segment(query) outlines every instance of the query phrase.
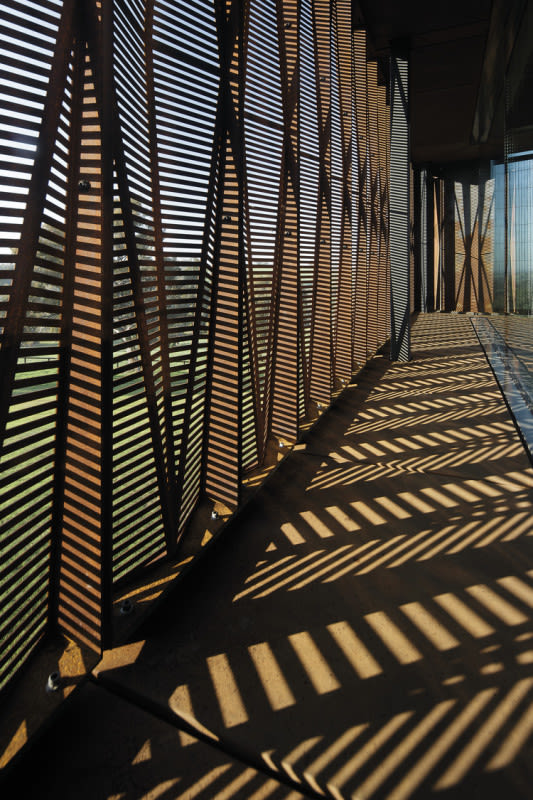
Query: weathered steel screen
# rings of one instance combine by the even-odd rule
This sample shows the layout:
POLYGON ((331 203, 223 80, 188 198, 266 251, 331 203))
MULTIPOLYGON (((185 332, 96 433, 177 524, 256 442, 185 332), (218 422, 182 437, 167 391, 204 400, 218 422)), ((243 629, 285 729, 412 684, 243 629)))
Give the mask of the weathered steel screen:
POLYGON ((59 630, 97 651, 112 641, 111 612, 114 586, 160 558, 173 558, 200 501, 220 502, 231 511, 240 505, 245 476, 264 463, 269 443, 291 443, 389 335, 388 206, 389 112, 376 65, 367 62, 365 33, 352 30, 349 0, 42 0, 0 3, 2 94, 2 205, 0 267, 2 493, 0 686, 5 685, 47 632, 59 630))

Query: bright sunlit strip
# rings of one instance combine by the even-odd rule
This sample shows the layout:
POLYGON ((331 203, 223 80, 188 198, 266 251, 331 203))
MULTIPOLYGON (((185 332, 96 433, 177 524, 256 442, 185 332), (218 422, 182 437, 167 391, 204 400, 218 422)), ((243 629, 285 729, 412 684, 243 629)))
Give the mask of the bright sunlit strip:
POLYGON ((455 704, 456 700, 447 700, 437 704, 427 715, 379 765, 373 773, 352 793, 352 797, 359 797, 366 798, 371 796, 397 768, 401 766, 409 755, 426 737, 455 704))
POLYGON ((519 753, 524 745, 528 740, 533 732, 533 703, 531 703, 515 724, 494 756, 489 762, 486 767, 487 771, 501 769, 509 765, 519 753))
MULTIPOLYGON (((247 800, 264 800, 279 791, 280 786, 279 782, 274 779, 268 779, 259 789, 252 794, 247 795, 247 800)), ((298 800, 301 795, 297 792, 291 792, 284 800, 298 800)))
MULTIPOLYGON (((299 578, 303 575, 312 572, 314 578, 318 567, 322 567, 326 562, 330 562, 335 560, 352 548, 352 545, 346 545, 316 560, 312 563, 285 578, 274 585, 264 590, 260 593, 256 595, 256 599, 265 597, 281 588, 290 584, 297 578, 299 578)), ((352 554, 350 553, 345 556, 351 558, 352 554)), ((307 561, 307 557, 300 562, 307 561)))
POLYGON ((236 797, 239 792, 244 786, 257 777, 257 771, 250 766, 242 771, 240 775, 239 775, 226 786, 215 794, 211 796, 211 800, 230 800, 236 797))
MULTIPOLYGON (((294 767, 299 760, 305 756, 319 744, 323 737, 319 736, 315 736, 301 742, 281 760, 281 766, 288 775, 297 783, 301 782, 300 778, 294 769, 294 767)), ((269 763, 265 752, 263 755, 268 764, 269 763)), ((270 765, 275 767, 272 760, 270 760, 270 765)))
POLYGON ((461 600, 451 593, 446 593, 433 598, 449 614, 454 618, 456 622, 475 638, 480 638, 491 635, 495 631, 492 627, 461 600))
POLYGON ((346 445, 341 448, 351 456, 358 460, 366 460, 367 458, 366 454, 357 450, 351 446, 346 445))
POLYGON ((362 442, 360 445, 363 448, 368 451, 371 455, 381 457, 379 456, 384 456, 386 455, 383 451, 371 444, 362 442))
POLYGON ((508 576, 497 580, 497 582, 509 592, 513 594, 531 608, 533 608, 533 588, 529 586, 516 576, 508 576))
POLYGON ((416 560, 422 561, 427 560, 433 557, 438 553, 446 549, 447 547, 458 539, 462 539, 468 532, 478 524, 477 520, 472 520, 467 525, 459 526, 455 525, 443 530, 452 535, 447 535, 447 539, 442 539, 443 536, 433 537, 433 539, 439 538, 442 540, 416 560), (450 531, 456 531, 453 533, 450 531))
POLYGON ((397 496, 410 505, 417 511, 421 513, 431 513, 435 511, 435 508, 431 506, 421 499, 410 492, 400 492, 397 496))
POLYGON ((363 679, 368 679, 384 672, 378 663, 360 639, 355 633, 347 621, 343 621, 336 623, 332 623, 326 627, 359 677, 363 679))
POLYGON ((483 709, 497 693, 497 689, 491 688, 478 693, 430 747, 388 796, 387 800, 404 800, 409 797, 456 742, 460 736, 479 715, 483 709))
POLYGON ((295 699, 284 676, 277 660, 268 643, 264 642, 249 647, 248 650, 255 666, 272 709, 275 711, 295 704, 295 699))
POLYGON ((289 561, 293 561, 297 558, 294 554, 280 559, 274 563, 260 568, 254 573, 246 578, 245 583, 250 583, 250 582, 259 578, 278 569, 289 561))
POLYGON ((285 566, 281 569, 277 570, 274 575, 270 574, 265 578, 239 593, 233 599, 234 602, 246 596, 255 592, 262 587, 274 581, 279 581, 280 576, 284 575, 291 570, 314 558, 319 554, 323 553, 325 551, 320 550, 316 552, 311 553, 296 561, 292 560, 289 566, 285 566))
POLYGON ((448 492, 454 494, 462 500, 468 503, 472 503, 477 502, 480 500, 479 496, 475 495, 470 491, 459 485, 454 483, 443 484, 442 488, 448 492))
POLYGON ((287 538, 291 544, 296 545, 302 544, 306 541, 292 523, 284 523, 281 527, 282 531, 287 538))
POLYGON ((396 715, 389 720, 375 735, 368 740, 365 744, 328 782, 327 787, 336 800, 345 800, 346 795, 342 790, 342 788, 370 758, 374 757, 378 750, 383 747, 386 743, 413 715, 414 711, 407 711, 396 715))
POLYGON ((421 492, 427 495, 432 500, 446 508, 450 508, 458 505, 457 501, 453 500, 445 495, 441 492, 434 488, 430 487, 421 488, 421 492))
POLYGON ((317 693, 321 695, 339 689, 341 686, 327 662, 308 632, 305 631, 300 633, 294 634, 289 636, 289 641, 299 659, 311 682, 317 693))
POLYGON ((339 579, 345 575, 353 571, 361 562, 360 555, 367 550, 381 541, 377 539, 372 539, 351 553, 352 560, 348 565, 341 569, 338 569, 339 563, 335 565, 337 568, 334 574, 324 578, 323 583, 329 583, 339 579))
POLYGON ((329 538, 334 536, 334 534, 312 511, 300 512, 300 515, 305 522, 315 531, 320 538, 329 538))
POLYGON ((422 659, 422 655, 389 617, 384 612, 380 611, 365 615, 366 620, 385 645, 401 664, 407 664, 415 662, 422 659))
POLYGON ((467 591, 479 602, 506 624, 511 626, 521 624, 528 621, 528 617, 502 598, 490 588, 484 585, 478 585, 467 587, 467 591))
POLYGON ((526 512, 527 513, 514 515, 504 523, 498 529, 487 535, 473 546, 479 548, 486 546, 496 539, 502 539, 502 541, 508 541, 517 538, 532 527, 533 522, 530 514, 526 512), (511 528, 511 533, 504 535, 511 528), (522 524, 518 524, 522 520, 522 524))
MULTIPOLYGON (((194 718, 194 712, 190 693, 187 685, 180 685, 173 692, 169 699, 169 707, 178 714, 194 718)), ((186 746, 197 741, 193 736, 179 729, 179 737, 182 746, 186 746)))
POLYGON ((403 449, 397 446, 392 442, 391 442, 384 440, 380 440, 376 443, 378 444, 383 447, 384 447, 394 453, 402 453, 403 449))
POLYGON ((349 572, 358 566, 361 561, 357 555, 368 547, 368 542, 366 544, 354 551, 350 551, 337 559, 332 563, 330 563, 308 576, 306 578, 290 587, 290 591, 298 590, 315 581, 334 570, 335 570, 335 576, 339 576, 339 569, 346 561, 350 562, 347 567, 340 570, 340 572, 349 572))
POLYGON ((331 745, 324 750, 303 772, 303 776, 314 789, 320 793, 324 792, 317 780, 318 774, 331 763, 365 731, 369 727, 369 723, 364 723, 351 728, 346 731, 331 745))
MULTIPOLYGON (((214 768, 204 775, 196 782, 182 793, 176 796, 174 800, 193 800, 199 795, 205 792, 208 787, 222 776, 226 772, 232 768, 232 763, 226 763, 214 768)), ((166 794, 169 787, 166 782, 150 793, 153 798, 166 794)), ((178 781, 174 781, 169 784, 173 785, 178 781)), ((117 798, 122 798, 124 795, 118 795, 117 798)))
POLYGON ((497 516, 491 519, 490 519, 482 525, 477 527, 474 522, 474 532, 467 536, 465 536, 466 530, 458 543, 446 551, 449 554, 460 552, 468 547, 494 528, 496 528, 500 536, 501 532, 501 527, 505 518, 497 516))
POLYGON ((533 678, 528 678, 520 681, 515 685, 466 745, 462 751, 445 772, 435 785, 435 789, 440 790, 448 788, 458 783, 467 773, 481 754, 494 738, 499 735, 501 729, 508 718, 527 694, 533 684, 533 678))
POLYGON ((410 517, 413 515, 411 513, 400 506, 390 498, 386 496, 375 497, 375 500, 378 503, 387 511, 393 516, 399 519, 405 519, 410 517))
POLYGON ((369 522, 373 525, 379 525, 386 524, 386 520, 384 518, 362 501, 355 501, 349 504, 363 517, 369 522))
MULTIPOLYGON (((431 529, 422 531, 408 540, 408 542, 411 546, 406 554, 397 559, 392 563, 387 566, 390 568, 396 567, 415 557, 419 553, 424 550, 434 542, 440 540, 444 537, 451 531, 455 529, 455 526, 449 526, 430 537, 431 529), (412 545, 418 541, 421 540, 419 544, 414 547, 412 545)), ((420 560, 427 556, 422 556, 420 560)))
POLYGON ((474 490, 489 497, 496 497, 501 496, 501 492, 490 485, 486 483, 479 480, 470 479, 464 481, 465 485, 470 486, 474 490))
POLYGON ((330 506, 325 508, 326 512, 332 516, 343 528, 349 532, 359 530, 361 526, 357 523, 337 506, 330 506))
POLYGON ((241 695, 226 654, 220 654, 207 658, 207 665, 219 705, 224 725, 229 728, 248 721, 248 716, 241 695))
POLYGON ((373 550, 370 554, 359 560, 359 565, 369 561, 371 562, 367 566, 357 570, 356 574, 359 575, 368 573, 379 566, 386 561, 397 552, 398 548, 394 547, 392 551, 389 549, 399 542, 403 542, 406 538, 405 533, 392 538, 373 550), (376 556, 383 551, 387 551, 384 556, 376 560, 376 556))
POLYGON ((413 602, 399 606, 401 610, 438 650, 444 651, 459 646, 459 642, 433 615, 418 602, 413 602))
MULTIPOLYGON (((529 513, 525 512, 523 521, 520 524, 516 525, 516 518, 515 521, 515 525, 512 531, 503 538, 503 541, 511 541, 517 538, 523 534, 523 533, 527 533, 527 535, 533 535, 533 516, 529 513)), ((520 515, 516 515, 517 518, 520 515)))

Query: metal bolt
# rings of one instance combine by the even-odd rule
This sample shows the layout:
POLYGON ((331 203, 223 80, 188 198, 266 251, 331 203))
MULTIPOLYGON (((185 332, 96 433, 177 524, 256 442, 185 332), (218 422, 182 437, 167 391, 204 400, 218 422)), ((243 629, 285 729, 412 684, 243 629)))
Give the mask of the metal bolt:
POLYGON ((61 677, 59 671, 53 671, 48 677, 46 685, 46 692, 55 692, 59 690, 61 681, 61 677))
POLYGON ((217 520, 219 517, 219 515, 217 511, 216 510, 212 510, 211 515, 211 520, 217 520))
POLYGON ((126 598, 120 602, 120 607, 119 605, 121 615, 128 615, 132 613, 134 609, 134 605, 130 599, 126 598))
POLYGON ((83 179, 79 181, 79 190, 82 192, 86 192, 90 190, 91 186, 90 181, 86 179, 83 179))
POLYGON ((285 234, 287 237, 291 237, 292 235, 292 231, 288 229, 285 230, 285 234))

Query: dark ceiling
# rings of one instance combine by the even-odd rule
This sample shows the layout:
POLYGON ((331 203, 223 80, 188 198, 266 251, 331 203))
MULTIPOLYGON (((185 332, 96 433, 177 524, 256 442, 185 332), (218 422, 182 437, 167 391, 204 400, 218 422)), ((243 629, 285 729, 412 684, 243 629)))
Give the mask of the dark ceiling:
POLYGON ((499 158, 503 156, 503 119, 500 95, 503 81, 494 65, 494 42, 497 33, 494 15, 491 23, 492 0, 416 0, 354 0, 354 23, 368 30, 372 55, 379 58, 389 56, 391 41, 400 40, 408 46, 410 55, 411 154, 414 162, 442 163, 482 157, 499 158), (481 128, 479 121, 480 107, 486 113, 481 128))

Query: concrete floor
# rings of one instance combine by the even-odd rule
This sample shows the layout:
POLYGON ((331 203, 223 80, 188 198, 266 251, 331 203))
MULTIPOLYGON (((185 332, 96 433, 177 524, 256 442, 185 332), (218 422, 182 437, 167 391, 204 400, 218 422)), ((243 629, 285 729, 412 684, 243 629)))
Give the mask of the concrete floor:
POLYGON ((303 444, 288 457, 236 523, 125 646, 106 655, 90 682, 75 694, 59 718, 13 774, 5 797, 200 800, 294 800, 298 797, 367 798, 533 798, 533 471, 467 316, 420 316, 413 333, 413 362, 401 365, 378 356, 345 392, 303 444))

